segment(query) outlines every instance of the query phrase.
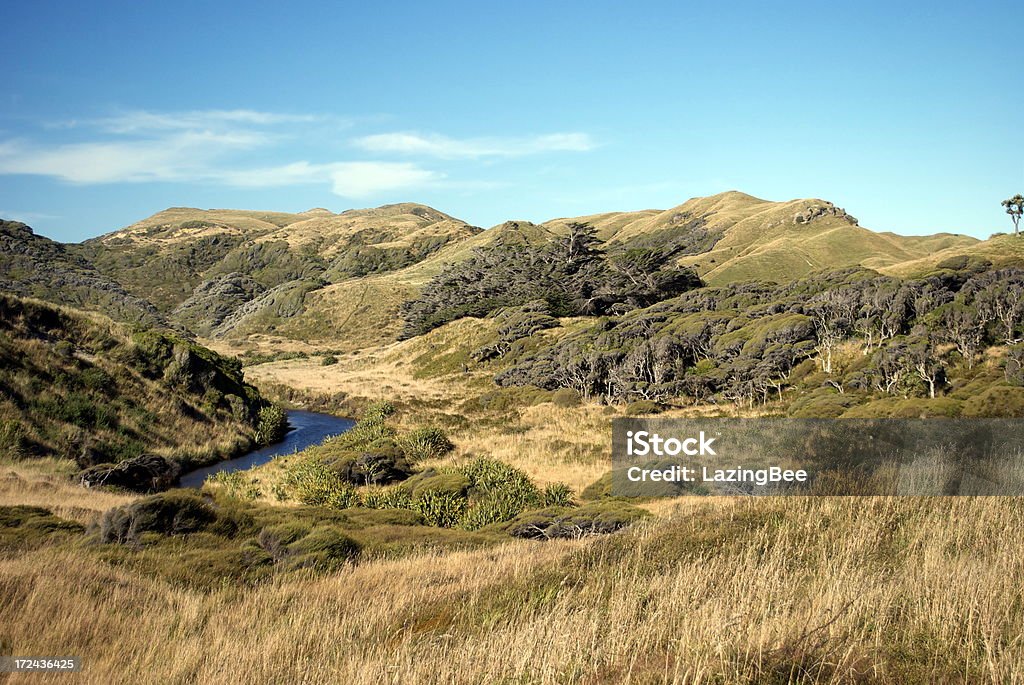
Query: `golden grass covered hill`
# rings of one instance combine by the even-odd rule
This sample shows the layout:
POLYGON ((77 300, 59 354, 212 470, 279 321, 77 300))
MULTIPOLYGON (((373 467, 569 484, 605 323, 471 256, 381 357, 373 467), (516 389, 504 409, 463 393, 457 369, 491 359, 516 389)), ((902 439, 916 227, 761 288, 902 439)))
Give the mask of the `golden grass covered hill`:
POLYGON ((859 226, 856 219, 831 203, 820 199, 802 199, 785 202, 772 202, 734 191, 694 199, 668 210, 602 214, 548 222, 545 226, 556 230, 571 221, 584 221, 596 227, 600 236, 613 245, 641 245, 678 240, 688 233, 701 232, 707 235, 703 243, 694 242, 700 250, 678 260, 682 264, 694 267, 708 284, 717 285, 749 280, 790 281, 816 271, 854 266, 863 266, 875 269, 925 257, 943 249, 955 253, 978 242, 975 238, 961 235, 902 236, 891 233, 878 233, 859 226))
POLYGON ((334 214, 322 208, 296 214, 184 208, 171 208, 126 228, 73 246, 74 251, 94 264, 97 269, 197 333, 227 335, 234 331, 273 330, 280 321, 306 310, 305 295, 325 285, 398 269, 418 262, 450 242, 461 240, 480 230, 426 206, 409 203, 334 214))
POLYGON ((483 248, 498 242, 539 245, 565 233, 572 222, 590 223, 609 249, 672 246, 680 264, 692 266, 711 286, 749 280, 784 282, 818 271, 859 265, 898 275, 920 275, 945 259, 968 254, 993 255, 1001 262, 1020 261, 1015 252, 1002 249, 1003 238, 982 242, 968 236, 945 234, 912 237, 869 231, 843 210, 820 198, 771 202, 733 191, 687 201, 672 209, 606 213, 544 222, 509 221, 484 231, 430 207, 409 203, 335 213, 321 208, 298 213, 171 208, 121 230, 66 248, 104 275, 181 326, 205 338, 246 341, 263 346, 299 341, 348 350, 390 342, 398 336, 400 303, 414 297, 431 278, 483 248))

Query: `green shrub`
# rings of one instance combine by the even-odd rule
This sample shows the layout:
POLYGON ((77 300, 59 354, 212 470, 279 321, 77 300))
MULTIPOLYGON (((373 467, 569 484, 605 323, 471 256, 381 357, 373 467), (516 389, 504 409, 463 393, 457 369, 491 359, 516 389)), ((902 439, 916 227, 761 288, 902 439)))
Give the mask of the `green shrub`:
POLYGON ((296 541, 289 546, 289 550, 291 557, 288 562, 288 567, 293 569, 302 568, 310 568, 322 571, 336 570, 350 560, 358 556, 362 546, 350 537, 336 530, 329 528, 321 528, 314 530, 304 537, 296 541))
POLYGON ((392 438, 395 434, 395 430, 385 422, 395 412, 394 406, 390 402, 382 401, 370 405, 356 424, 349 430, 324 443, 325 446, 346 449, 363 448, 383 440, 392 438))
POLYGON ((412 468, 401 449, 391 440, 383 440, 359 450, 343 450, 323 459, 323 463, 344 482, 356 485, 382 485, 406 479, 412 473, 412 468))
POLYGON ((542 505, 544 496, 524 472, 500 461, 479 457, 460 469, 461 473, 470 481, 470 507, 462 526, 470 531, 493 523, 509 520, 528 508, 542 505))
POLYGON ((253 565, 268 563, 278 564, 286 569, 312 568, 321 571, 335 570, 360 554, 361 545, 336 527, 319 525, 313 528, 306 522, 292 521, 281 524, 265 527, 253 538, 243 543, 242 548, 248 564, 253 565))
POLYGON ((333 355, 326 355, 322 358, 321 365, 324 366, 329 366, 334 365, 338 363, 338 358, 333 355))
POLYGON ((539 493, 536 487, 524 472, 503 462, 485 457, 478 457, 458 470, 469 479, 470 486, 474 491, 488 493, 501 491, 518 492, 538 499, 539 493))
POLYGON ((662 413, 665 409, 664 405, 654 401, 646 400, 639 400, 629 403, 625 408, 625 414, 632 416, 652 414, 662 413))
POLYGON ((437 491, 451 493, 462 497, 466 497, 471 484, 469 478, 459 471, 440 471, 431 468, 417 474, 403 483, 400 487, 411 495, 414 499, 422 496, 426 491, 437 491))
POLYGON ((457 526, 465 514, 468 504, 466 499, 455 494, 447 492, 430 490, 425 492, 415 503, 415 510, 421 514, 428 525, 449 528, 457 526))
POLYGON ((439 458, 454 450, 454 445, 440 428, 432 427, 420 427, 402 436, 399 442, 407 457, 414 463, 422 460, 439 458))
POLYGON ((563 483, 558 482, 547 485, 543 493, 543 503, 545 507, 556 506, 571 506, 573 498, 573 491, 569 486, 563 483))
POLYGON ((395 406, 390 402, 385 400, 372 403, 365 411, 361 421, 370 422, 382 422, 395 413, 395 406))
POLYGON ((578 391, 568 388, 561 388, 552 392, 551 401, 555 406, 565 408, 578 407, 581 403, 581 397, 578 391))
POLYGON ((257 429, 255 436, 256 442, 261 445, 267 445, 274 444, 283 440, 288 431, 289 426, 286 411, 277 405, 269 405, 259 409, 257 429))
POLYGON ((139 500, 130 504, 107 511, 101 519, 100 535, 103 542, 137 542, 142 533, 156 533, 162 535, 180 535, 202 530, 210 526, 217 518, 215 510, 197 494, 181 491, 171 491, 139 500))
POLYGON ((352 485, 343 481, 339 476, 320 460, 316 458, 307 458, 292 466, 285 477, 285 485, 297 500, 305 504, 315 506, 327 506, 341 509, 358 505, 358 492, 352 485))
POLYGON ((372 488, 363 493, 361 502, 364 507, 375 509, 411 509, 415 508, 415 503, 411 494, 406 489, 402 488, 391 487, 389 488, 372 488))

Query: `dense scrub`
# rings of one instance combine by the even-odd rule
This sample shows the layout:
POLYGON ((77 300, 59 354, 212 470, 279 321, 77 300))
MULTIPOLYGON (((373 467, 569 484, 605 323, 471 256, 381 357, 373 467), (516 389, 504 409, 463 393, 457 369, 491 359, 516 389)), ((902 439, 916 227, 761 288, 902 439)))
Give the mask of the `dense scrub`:
POLYGON ((518 306, 537 301, 545 302, 548 315, 559 316, 600 314, 646 306, 699 286, 701 281, 692 270, 676 266, 671 260, 679 253, 673 246, 616 248, 602 249, 593 229, 583 224, 571 224, 567 235, 540 246, 499 243, 476 251, 470 259, 447 268, 424 287, 420 295, 403 306, 404 337, 412 337, 464 316, 484 316, 502 307, 518 306))
POLYGON ((838 416, 861 404, 859 415, 981 415, 1015 416, 1024 413, 1020 343, 1024 338, 1024 270, 985 270, 985 264, 963 263, 961 269, 943 268, 924 280, 899 280, 859 268, 817 275, 784 285, 754 282, 718 288, 702 288, 617 318, 602 318, 588 329, 568 336, 499 373, 496 380, 502 386, 531 385, 546 389, 569 388, 582 395, 608 402, 661 401, 682 396, 696 402, 733 402, 747 407, 796 394, 789 411, 798 416, 838 416), (984 401, 993 392, 1005 398, 1001 406, 984 401))
POLYGON ((0 290, 24 297, 36 297, 64 305, 99 311, 116 320, 151 325, 164 323, 163 318, 146 297, 134 294, 121 283, 106 276, 96 269, 94 265, 77 253, 73 246, 67 246, 35 234, 30 227, 20 222, 0 220, 0 290))
MULTIPOLYGON (((611 532, 637 519, 640 512, 624 504, 613 512, 591 507, 577 508, 571 488, 559 482, 539 487, 523 471, 501 461, 481 456, 457 465, 418 467, 421 462, 438 459, 455 448, 443 432, 435 427, 420 427, 401 434, 386 421, 394 409, 388 402, 372 405, 353 429, 289 459, 283 483, 276 488, 276 498, 337 509, 362 508, 412 511, 422 523, 436 527, 502 532, 521 537, 552 538, 611 532), (520 516, 540 509, 535 517, 507 530, 505 525, 520 516)), ((242 478, 222 477, 213 481, 240 498, 254 498, 262 494, 242 478)))

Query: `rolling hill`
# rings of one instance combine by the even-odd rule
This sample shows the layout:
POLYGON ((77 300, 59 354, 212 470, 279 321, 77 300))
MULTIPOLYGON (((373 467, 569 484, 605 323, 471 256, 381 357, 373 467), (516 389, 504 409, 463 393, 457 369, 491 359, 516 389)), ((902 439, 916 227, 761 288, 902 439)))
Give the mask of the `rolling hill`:
MULTIPOLYGON (((826 200, 808 199, 774 202, 733 191, 690 200, 671 209, 605 213, 555 219, 540 224, 510 220, 484 231, 426 205, 406 203, 334 213, 320 208, 294 213, 172 207, 120 230, 72 246, 46 241, 46 249, 59 255, 57 270, 89 275, 86 283, 69 302, 66 277, 39 269, 31 278, 8 275, 5 290, 99 310, 121 319, 132 319, 117 307, 171 322, 206 339, 310 342, 342 350, 360 348, 394 340, 401 326, 398 308, 437 274, 493 244, 539 245, 565 234, 573 222, 591 225, 608 250, 670 247, 678 264, 691 267, 711 286, 750 280, 786 282, 823 270, 862 266, 893 275, 922 275, 950 258, 973 256, 1000 264, 1024 261, 1024 249, 1005 236, 982 242, 964 235, 904 236, 862 228, 855 218, 826 200)), ((21 243, 45 241, 25 227, 19 234, 21 243)), ((18 249, 7 248, 5 274, 20 274, 10 266, 18 249)))

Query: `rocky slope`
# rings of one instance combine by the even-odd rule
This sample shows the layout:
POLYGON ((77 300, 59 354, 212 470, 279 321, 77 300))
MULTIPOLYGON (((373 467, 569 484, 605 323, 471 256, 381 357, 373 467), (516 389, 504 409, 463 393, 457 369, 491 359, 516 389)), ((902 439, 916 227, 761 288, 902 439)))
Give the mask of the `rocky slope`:
POLYGON ((163 317, 149 301, 129 292, 118 282, 100 273, 89 261, 69 250, 67 246, 34 234, 31 228, 23 223, 0 220, 0 290, 22 296, 36 297, 60 304, 100 311, 117 320, 150 325, 163 323, 163 317))

